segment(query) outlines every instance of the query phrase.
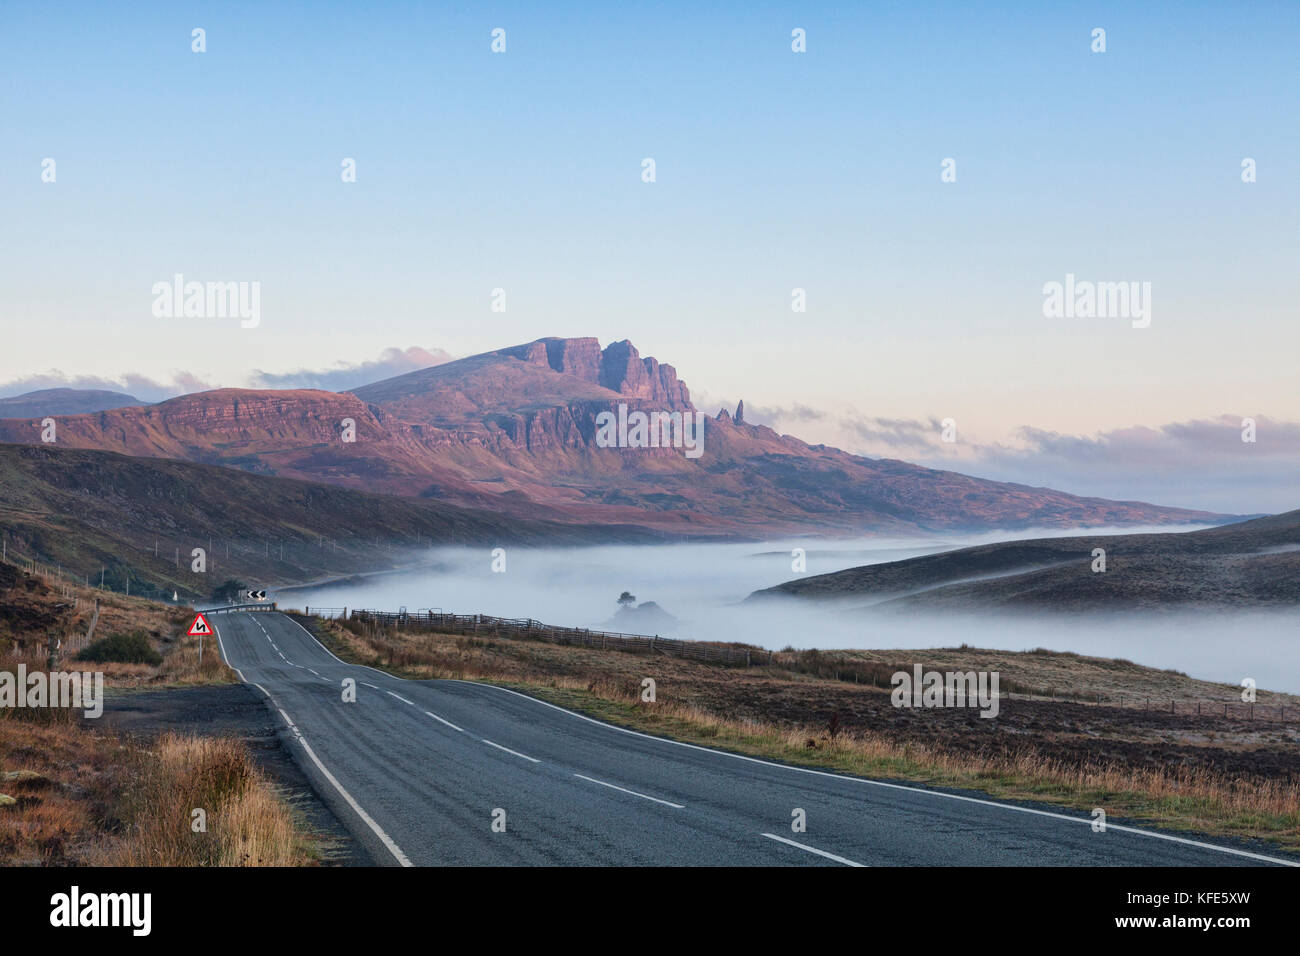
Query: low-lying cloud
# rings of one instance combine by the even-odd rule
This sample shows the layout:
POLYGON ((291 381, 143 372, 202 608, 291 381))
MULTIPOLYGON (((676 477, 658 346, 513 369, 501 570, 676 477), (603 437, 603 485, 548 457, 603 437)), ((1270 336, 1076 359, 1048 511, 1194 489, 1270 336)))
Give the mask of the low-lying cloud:
POLYGON ((253 370, 244 382, 212 382, 186 370, 175 370, 168 379, 158 380, 142 373, 128 372, 116 377, 69 374, 55 368, 0 384, 0 399, 43 389, 62 388, 111 391, 128 395, 147 403, 154 403, 182 395, 221 387, 238 386, 275 389, 310 388, 334 391, 345 391, 401 374, 451 361, 453 357, 441 349, 426 349, 414 346, 404 349, 386 348, 377 359, 355 363, 339 363, 328 369, 301 369, 281 373, 253 370))
POLYGON ((206 390, 216 386, 187 371, 175 371, 169 380, 161 381, 139 373, 126 373, 117 378, 88 375, 69 375, 55 368, 44 372, 22 377, 0 385, 0 397, 10 397, 44 389, 65 388, 109 391, 128 395, 147 403, 153 403, 187 393, 206 390))
POLYGON ((1230 414, 1153 426, 1136 425, 1089 434, 1071 434, 1025 425, 1003 441, 988 443, 971 440, 958 429, 956 443, 942 442, 942 424, 937 418, 907 419, 868 416, 853 412, 839 414, 808 408, 756 407, 752 412, 747 405, 746 420, 812 440, 799 426, 817 425, 817 439, 869 457, 899 457, 919 464, 1004 481, 1048 487, 1079 494, 1241 514, 1288 511, 1300 507, 1300 423, 1254 415, 1254 441, 1243 441, 1243 414, 1230 414))
POLYGON ((388 378, 451 361, 453 357, 442 349, 429 350, 413 346, 405 349, 389 348, 384 350, 378 359, 359 363, 338 363, 334 368, 319 370, 300 369, 283 373, 270 373, 255 369, 249 381, 253 388, 309 388, 333 391, 347 391, 388 378))

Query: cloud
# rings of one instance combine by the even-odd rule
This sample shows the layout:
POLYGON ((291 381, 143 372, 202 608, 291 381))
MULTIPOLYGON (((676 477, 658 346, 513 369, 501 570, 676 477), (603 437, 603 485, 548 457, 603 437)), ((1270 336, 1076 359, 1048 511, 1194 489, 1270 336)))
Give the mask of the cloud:
POLYGON ((355 363, 338 363, 334 368, 313 370, 303 369, 282 373, 270 373, 255 369, 250 378, 251 387, 266 388, 312 388, 333 391, 348 391, 380 380, 451 361, 453 357, 441 349, 428 350, 413 346, 404 350, 396 348, 385 349, 377 360, 355 363))
POLYGON ((68 388, 90 390, 103 390, 127 394, 142 401, 152 403, 192 392, 205 390, 214 387, 190 372, 174 371, 170 381, 159 381, 139 373, 128 372, 117 378, 87 375, 70 375, 54 368, 44 372, 22 377, 0 385, 0 397, 10 397, 38 390, 54 388, 68 388))
MULTIPOLYGON (((246 385, 257 388, 314 388, 335 391, 344 391, 386 378, 450 361, 453 357, 441 349, 427 350, 417 346, 405 349, 387 348, 375 360, 356 363, 339 363, 333 368, 312 370, 306 369, 277 373, 253 370, 246 385)), ((140 373, 128 372, 116 377, 67 374, 55 368, 0 384, 0 399, 42 389, 67 388, 120 392, 149 403, 232 384, 210 382, 191 372, 183 370, 173 371, 169 380, 158 380, 140 373)))
MULTIPOLYGON (((1070 435, 1026 426, 1019 429, 1012 444, 968 445, 957 468, 986 477, 1054 487, 1077 493, 1236 513, 1281 512, 1300 507, 1300 424, 1254 415, 1255 441, 1243 442, 1243 416, 1226 414, 1213 418, 1171 423, 1158 426, 1133 426, 1085 435, 1070 435)), ((922 460, 918 463, 953 468, 952 459, 945 461, 922 460)))
POLYGON ((938 419, 931 418, 926 421, 862 416, 851 414, 839 419, 840 428, 859 441, 879 450, 890 452, 901 451, 938 451, 942 426, 938 419))
POLYGON ((1153 426, 1136 425, 1085 434, 1071 434, 1025 425, 1000 441, 980 442, 958 428, 956 444, 941 442, 941 424, 936 418, 918 419, 875 417, 852 412, 833 414, 807 408, 747 410, 745 416, 753 421, 766 414, 772 427, 869 457, 901 458, 924 466, 1077 494, 1239 514, 1289 511, 1300 505, 1300 424, 1255 414, 1255 442, 1242 442, 1244 415, 1230 414, 1153 426))
MULTIPOLYGON (((779 431, 783 431, 785 426, 803 424, 824 420, 828 417, 825 412, 800 404, 786 407, 754 405, 746 403, 744 410, 745 423, 756 425, 765 425, 779 431)), ((711 401, 706 399, 701 403, 710 406, 716 404, 733 413, 739 402, 711 401)))
MULTIPOLYGON (((749 424, 766 425, 779 432, 804 437, 802 426, 818 425, 821 433, 833 432, 835 436, 829 443, 839 445, 860 454, 887 455, 941 451, 940 439, 941 425, 938 419, 918 420, 867 416, 854 412, 839 415, 798 403, 788 406, 745 405, 745 419, 749 424)), ((729 410, 736 404, 721 403, 729 410)))
POLYGON ((1165 424, 1158 427, 1136 426, 1102 432, 1091 436, 1066 435, 1025 426, 1017 431, 1022 447, 986 446, 979 454, 989 460, 1042 460, 1046 458, 1082 467, 1109 464, 1173 471, 1221 465, 1238 466, 1245 460, 1300 460, 1300 423, 1285 422, 1262 416, 1254 416, 1254 442, 1243 441, 1245 416, 1223 415, 1215 418, 1165 424))

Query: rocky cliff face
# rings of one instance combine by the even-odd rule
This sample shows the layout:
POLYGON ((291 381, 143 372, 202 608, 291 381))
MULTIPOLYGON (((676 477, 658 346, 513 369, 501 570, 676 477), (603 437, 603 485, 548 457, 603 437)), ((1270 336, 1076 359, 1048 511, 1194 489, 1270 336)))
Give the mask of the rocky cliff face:
POLYGON ((627 339, 607 346, 602 355, 600 384, 620 394, 660 405, 669 410, 685 411, 694 409, 686 386, 678 380, 673 366, 660 363, 652 357, 641 359, 635 347, 627 339))
MULTIPOLYGON (((99 449, 146 457, 186 459, 394 494, 437 498, 514 515, 645 526, 685 534, 768 534, 1036 527, 1071 527, 1193 521, 1214 517, 1201 512, 1072 496, 1061 492, 997 483, 894 461, 867 459, 800 441, 745 422, 743 402, 732 417, 725 409, 705 423, 702 456, 688 458, 680 447, 602 447, 595 441, 597 416, 625 405, 631 410, 694 413, 689 391, 671 366, 641 355, 627 340, 602 348, 595 338, 548 338, 398 376, 348 393, 226 389, 189 395, 155 405, 56 417, 58 447, 99 449), (355 441, 344 441, 344 419, 355 424, 355 441)), ((40 443, 39 418, 0 420, 0 442, 40 443)))
POLYGON ((491 354, 517 359, 530 365, 541 366, 610 391, 618 395, 653 403, 666 410, 692 410, 688 388, 678 380, 674 367, 660 363, 652 357, 642 358, 629 340, 613 343, 602 350, 596 338, 549 338, 497 351, 491 354))

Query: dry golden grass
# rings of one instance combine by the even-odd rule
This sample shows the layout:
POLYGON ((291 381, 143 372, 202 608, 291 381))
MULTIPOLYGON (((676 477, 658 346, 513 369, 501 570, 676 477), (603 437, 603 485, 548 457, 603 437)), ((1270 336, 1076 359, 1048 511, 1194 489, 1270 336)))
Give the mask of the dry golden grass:
POLYGON ((119 799, 123 817, 129 821, 122 837, 104 850, 96 862, 106 865, 145 866, 293 866, 309 862, 306 843, 297 829, 290 811, 253 766, 243 743, 229 739, 166 734, 150 750, 137 753, 130 781, 119 799), (206 832, 195 831, 195 810, 205 813, 206 832))
POLYGON ((297 825, 292 810, 256 768, 244 744, 234 739, 167 735, 147 747, 133 740, 91 731, 73 722, 43 723, 13 719, 0 721, 0 791, 17 802, 0 807, 0 865, 214 866, 304 865, 315 862, 315 849, 297 825), (207 833, 195 833, 190 826, 195 808, 207 810, 207 833))
POLYGON ((101 672, 108 687, 178 686, 238 682, 237 676, 221 659, 216 639, 204 640, 202 663, 198 660, 198 641, 185 635, 194 613, 193 608, 177 607, 146 599, 88 588, 48 574, 29 574, 11 563, 2 567, 6 575, 17 578, 11 587, 0 591, 0 601, 7 605, 6 623, 0 627, 0 662, 7 666, 21 658, 45 667, 47 641, 52 634, 63 642, 60 669, 92 670, 101 672), (164 659, 161 665, 115 662, 84 663, 74 659, 87 645, 86 637, 98 602, 99 616, 92 638, 97 641, 117 632, 142 631, 164 659))
POLYGON ((104 837, 111 828, 111 807, 117 787, 121 782, 121 763, 128 750, 115 739, 89 740, 85 731, 70 721, 56 723, 8 719, 0 721, 0 792, 14 798, 18 803, 0 808, 0 863, 7 865, 68 865, 84 862, 84 852, 104 837))
MULTIPOLYGON (((1066 652, 1039 649, 1020 652, 964 647, 920 651, 888 650, 850 650, 821 653, 831 660, 893 665, 898 661, 923 655, 923 666, 939 670, 997 671, 1004 675, 1003 687, 1005 691, 1008 676, 1031 696, 1107 701, 1143 699, 1240 703, 1242 686, 1195 679, 1179 671, 1148 667, 1123 659, 1102 658, 1066 652)), ((1283 704, 1300 712, 1300 696, 1259 689, 1257 703, 1270 707, 1283 704)))
MULTIPOLYGON (((255 768, 246 747, 236 739, 167 735, 147 749, 139 742, 96 731, 82 722, 80 710, 47 708, 0 708, 0 863, 12 865, 296 865, 312 862, 314 851, 284 800, 255 768), (207 832, 193 832, 190 815, 195 808, 207 811, 207 832)), ((58 670, 102 672, 106 687, 149 687, 236 682, 237 676, 221 661, 216 640, 205 641, 202 662, 194 639, 180 639, 193 614, 188 610, 76 586, 49 576, 9 571, 10 587, 0 597, 6 605, 6 631, 0 635, 0 669, 14 674, 21 663, 29 673, 47 670, 46 642, 52 633, 65 642, 58 670), (101 602, 96 640, 118 631, 143 630, 163 659, 159 665, 75 660, 98 598, 101 602)))

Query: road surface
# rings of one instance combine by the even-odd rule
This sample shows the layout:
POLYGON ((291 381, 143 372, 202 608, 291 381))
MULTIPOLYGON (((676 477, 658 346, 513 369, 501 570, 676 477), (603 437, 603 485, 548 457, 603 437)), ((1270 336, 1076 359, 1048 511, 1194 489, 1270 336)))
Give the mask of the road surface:
POLYGON ((1109 826, 1099 834, 1086 815, 789 767, 619 729, 506 689, 462 681, 408 681, 339 661, 294 620, 274 611, 209 614, 227 663, 263 692, 282 722, 295 756, 321 795, 378 862, 405 865, 817 865, 840 866, 1045 865, 1174 866, 1263 865, 1287 862, 1280 855, 1202 837, 1109 826), (343 702, 343 681, 356 680, 356 702, 343 702), (792 830, 795 810, 804 811, 806 830, 792 830))

